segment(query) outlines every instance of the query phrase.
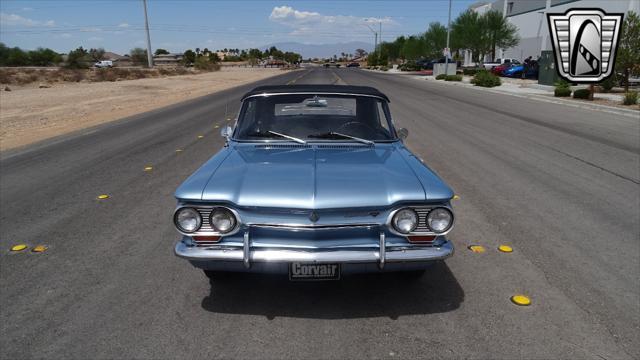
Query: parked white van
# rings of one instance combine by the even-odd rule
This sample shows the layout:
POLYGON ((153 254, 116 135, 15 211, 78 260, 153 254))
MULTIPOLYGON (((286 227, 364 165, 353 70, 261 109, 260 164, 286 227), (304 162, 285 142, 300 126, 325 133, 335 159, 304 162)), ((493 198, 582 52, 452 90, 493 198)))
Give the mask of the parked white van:
POLYGON ((109 68, 113 67, 113 61, 109 60, 101 60, 103 61, 99 61, 94 64, 94 67, 99 68, 109 68))

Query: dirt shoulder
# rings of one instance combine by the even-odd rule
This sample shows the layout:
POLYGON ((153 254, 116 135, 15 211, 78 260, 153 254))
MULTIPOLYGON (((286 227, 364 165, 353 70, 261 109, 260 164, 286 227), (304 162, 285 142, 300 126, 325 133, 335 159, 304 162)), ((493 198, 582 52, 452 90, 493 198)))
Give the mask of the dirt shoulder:
POLYGON ((11 86, 11 91, 0 90, 0 150, 2 151, 22 146, 77 130, 108 122, 218 91, 281 74, 283 70, 264 68, 224 68, 220 71, 199 74, 110 82, 88 83, 55 83, 49 88, 39 88, 38 84, 25 86, 11 86))

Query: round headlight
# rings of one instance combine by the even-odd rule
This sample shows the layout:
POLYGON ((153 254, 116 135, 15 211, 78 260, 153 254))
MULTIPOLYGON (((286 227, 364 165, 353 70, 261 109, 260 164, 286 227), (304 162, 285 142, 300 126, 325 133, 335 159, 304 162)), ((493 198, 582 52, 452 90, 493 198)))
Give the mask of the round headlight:
POLYGON ((202 224, 202 220, 199 212, 192 208, 185 207, 180 209, 175 213, 174 220, 175 224, 180 231, 187 233, 192 233, 198 230, 202 224))
POLYGON ((411 209, 405 208, 397 211, 392 220, 393 226, 399 233, 407 234, 413 231, 417 227, 418 223, 418 217, 415 211, 411 209))
POLYGON ((221 233, 225 233, 229 232, 235 228, 236 224, 236 218, 234 214, 228 209, 224 208, 217 208, 212 211, 210 218, 210 222, 214 230, 221 233))
POLYGON ((435 208, 428 213, 427 218, 427 223, 429 227, 433 232, 438 233, 442 233, 450 229, 453 221, 453 215, 449 209, 443 208, 435 208))

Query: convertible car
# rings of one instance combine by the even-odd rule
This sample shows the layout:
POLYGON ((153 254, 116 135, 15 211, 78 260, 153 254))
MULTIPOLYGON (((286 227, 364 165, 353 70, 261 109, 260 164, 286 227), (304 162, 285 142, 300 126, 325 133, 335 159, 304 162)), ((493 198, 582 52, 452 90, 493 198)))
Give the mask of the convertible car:
POLYGON ((225 146, 176 189, 177 206, 172 220, 182 237, 175 247, 176 255, 187 260, 213 279, 227 272, 251 272, 287 274, 291 280, 319 280, 338 279, 344 274, 367 272, 406 271, 405 276, 421 275, 434 261, 440 261, 452 255, 454 245, 445 237, 454 224, 454 214, 450 202, 454 194, 445 183, 402 143, 408 130, 395 128, 390 115, 387 96, 372 87, 324 85, 260 86, 244 95, 240 112, 234 127, 224 127, 221 132, 226 141, 225 146))

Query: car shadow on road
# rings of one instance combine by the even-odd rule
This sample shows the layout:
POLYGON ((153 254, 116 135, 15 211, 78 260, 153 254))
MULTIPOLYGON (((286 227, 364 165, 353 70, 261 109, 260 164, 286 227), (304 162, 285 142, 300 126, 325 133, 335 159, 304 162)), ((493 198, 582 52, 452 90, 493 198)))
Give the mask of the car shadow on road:
POLYGON ((253 274, 238 274, 225 279, 212 281, 210 294, 201 301, 203 309, 217 313, 263 315, 270 319, 277 317, 332 319, 367 318, 372 317, 388 317, 394 320, 403 315, 427 314, 447 312, 457 309, 464 300, 464 291, 446 264, 442 262, 434 265, 420 278, 410 279, 400 273, 353 275, 339 281, 321 282, 291 282, 284 276, 253 274))

